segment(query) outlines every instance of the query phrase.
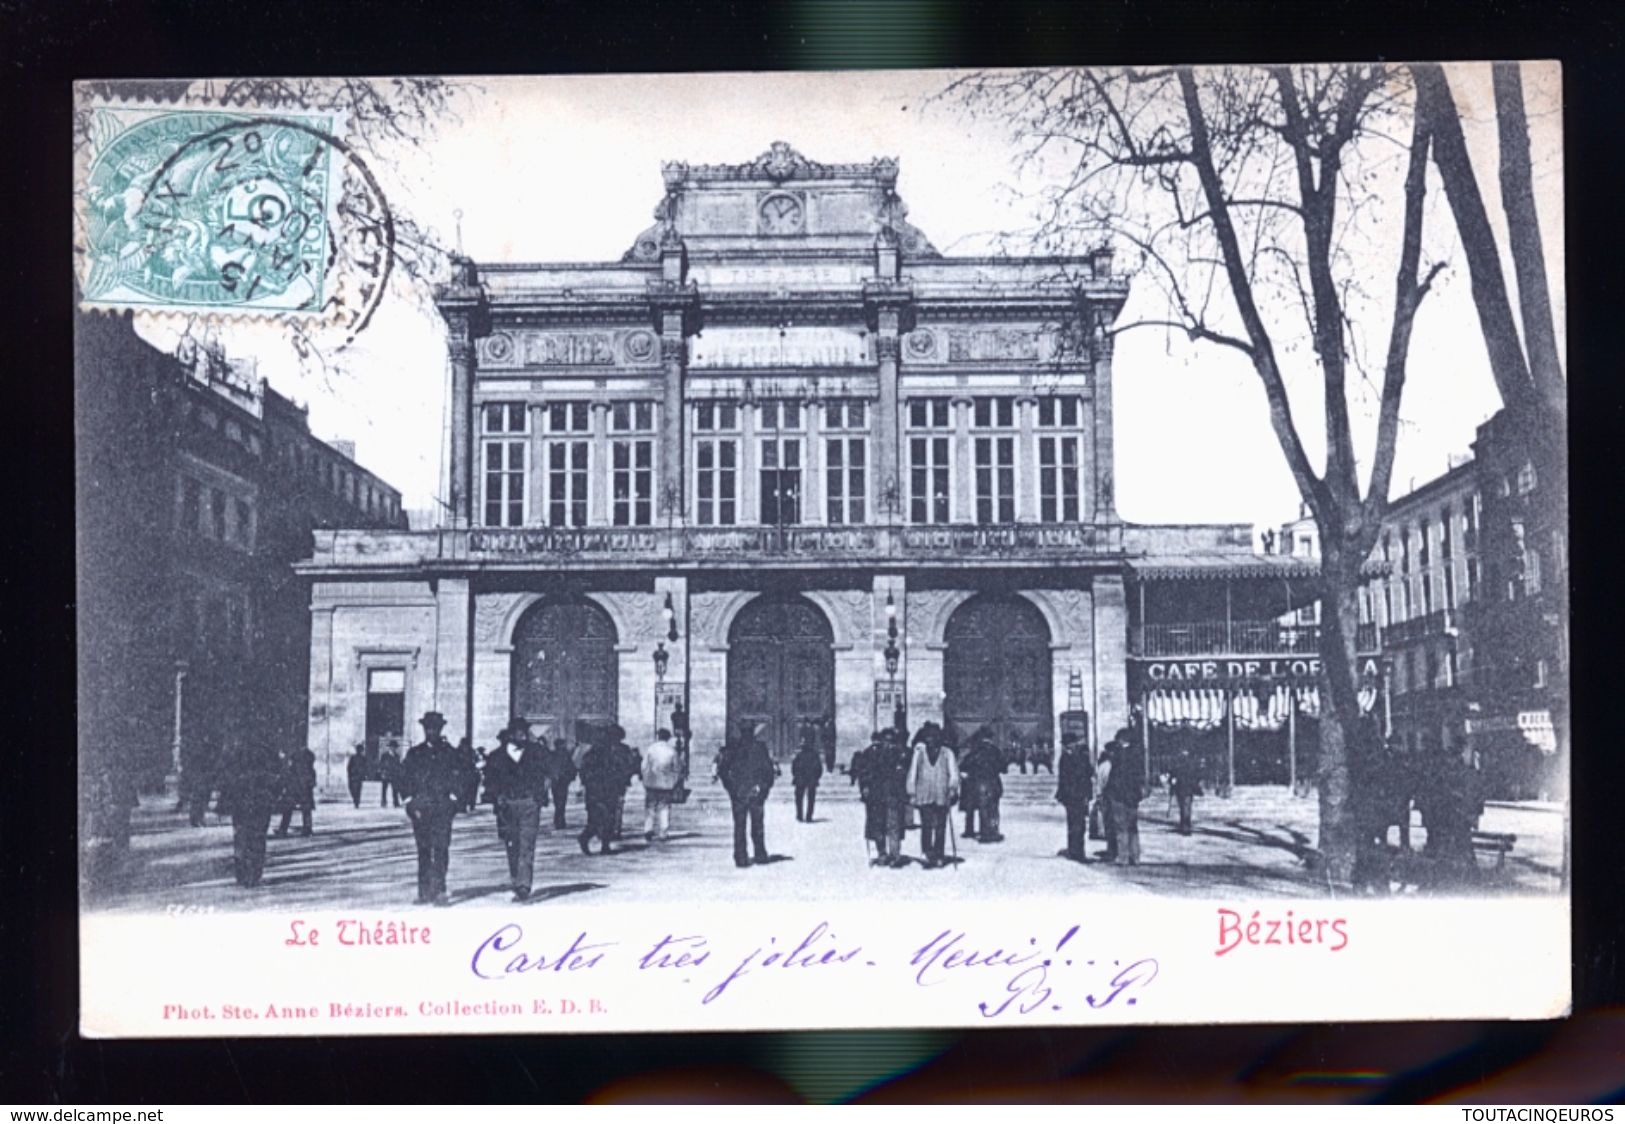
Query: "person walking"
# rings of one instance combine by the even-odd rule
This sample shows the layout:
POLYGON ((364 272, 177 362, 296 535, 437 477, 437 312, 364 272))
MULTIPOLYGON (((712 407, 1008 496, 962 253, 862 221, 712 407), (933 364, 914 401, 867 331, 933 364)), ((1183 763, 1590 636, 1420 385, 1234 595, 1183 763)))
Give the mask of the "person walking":
POLYGON ((1138 825, 1138 806, 1144 795, 1142 767, 1139 754, 1133 749, 1128 730, 1124 729, 1113 739, 1112 768, 1103 788, 1111 823, 1112 843, 1109 858, 1118 865, 1138 865, 1141 856, 1138 825))
POLYGON ((355 810, 359 808, 367 772, 370 764, 364 743, 357 743, 353 753, 346 766, 347 783, 355 810))
POLYGON ((878 782, 878 766, 882 752, 881 745, 886 736, 882 731, 875 731, 868 745, 853 754, 847 767, 849 784, 858 786, 860 800, 865 810, 864 835, 867 850, 868 843, 874 843, 874 855, 870 865, 880 865, 884 862, 885 824, 885 807, 878 782))
POLYGON ((600 843, 599 854, 610 854, 612 843, 616 837, 616 818, 630 780, 612 731, 596 732, 579 762, 579 774, 583 786, 587 817, 585 826, 578 836, 578 845, 584 854, 592 855, 591 842, 595 837, 600 843))
POLYGON ((912 758, 906 742, 906 731, 894 728, 881 746, 881 753, 876 768, 878 785, 883 803, 883 833, 885 865, 901 869, 909 864, 902 854, 902 841, 908 827, 910 807, 907 789, 907 777, 912 758))
POLYGON ((965 809, 966 836, 973 836, 983 843, 1002 842, 1001 823, 1002 777, 1008 766, 1008 760, 994 741, 991 732, 982 726, 972 738, 970 748, 961 764, 968 795, 962 803, 965 809), (971 829, 974 809, 976 831, 971 829))
POLYGON ((566 811, 571 783, 577 778, 577 772, 573 757, 565 740, 561 737, 554 739, 550 747, 546 737, 538 739, 539 748, 548 756, 551 800, 553 807, 553 825, 556 831, 567 828, 566 811))
POLYGON ((284 788, 280 823, 274 834, 283 838, 288 834, 293 811, 298 810, 301 814, 301 835, 309 837, 313 832, 312 819, 316 781, 315 756, 310 749, 302 747, 290 754, 286 762, 283 778, 284 788))
POLYGON ((400 778, 402 763, 400 757, 394 745, 387 745, 379 752, 378 771, 381 784, 380 793, 380 808, 389 807, 392 801, 395 808, 401 807, 400 778))
POLYGON ((804 732, 801 747, 791 762, 791 769, 797 818, 798 822, 812 822, 818 786, 824 770, 824 764, 817 741, 817 730, 810 728, 804 732))
POLYGON ((754 729, 747 725, 741 729, 738 742, 724 744, 717 758, 716 773, 730 799, 733 822, 733 856, 736 867, 767 863, 770 857, 765 841, 764 809, 766 800, 777 775, 777 770, 772 761, 765 744, 756 737, 754 729), (746 849, 747 825, 751 850, 746 849))
POLYGON ((458 792, 459 798, 458 811, 467 812, 475 812, 480 782, 480 763, 484 753, 476 749, 469 737, 464 737, 457 743, 456 752, 458 763, 458 792))
POLYGON ((1192 835, 1193 804, 1196 797, 1204 795, 1201 783, 1198 763, 1188 748, 1182 748, 1172 764, 1169 776, 1170 789, 1178 808, 1178 834, 1192 835))
POLYGON ((1068 734, 1063 737, 1061 753, 1057 768, 1057 786, 1056 799, 1066 811, 1066 846, 1057 854, 1077 862, 1087 862, 1086 841, 1090 805, 1093 798, 1094 776, 1088 752, 1078 735, 1068 734))
POLYGON ((1115 859, 1117 838, 1111 805, 1105 795, 1120 748, 1116 740, 1110 740, 1102 749, 1097 766, 1096 781, 1096 793, 1091 819, 1091 836, 1104 839, 1107 847, 1098 855, 1102 861, 1109 862, 1115 859))
POLYGON ((267 836, 274 807, 278 800, 281 776, 276 762, 257 752, 240 749, 222 779, 220 807, 233 821, 233 873, 238 886, 246 888, 257 887, 261 882, 266 858, 267 836))
POLYGON ((907 798, 920 811, 922 852, 926 869, 934 869, 946 864, 945 837, 949 812, 959 797, 960 776, 954 752, 944 745, 940 730, 935 723, 927 722, 918 736, 906 779, 907 798))
POLYGON ((613 840, 619 842, 625 834, 625 812, 626 794, 632 780, 640 775, 642 762, 641 755, 627 743, 624 727, 613 725, 608 729, 613 759, 623 775, 613 812, 611 823, 613 840))
MULTIPOLYGON (((823 756, 823 771, 833 775, 836 769, 837 757, 837 740, 835 723, 832 717, 824 717, 818 721, 818 730, 820 741, 820 746, 823 756)), ((809 810, 809 820, 812 815, 809 810)))
POLYGON ((513 901, 528 900, 533 887, 536 842, 539 831, 541 809, 547 798, 550 778, 546 756, 530 739, 528 724, 519 718, 498 734, 498 747, 486 757, 484 782, 495 809, 498 835, 506 850, 513 901))
POLYGON ((645 793, 644 837, 648 842, 665 841, 669 838, 670 814, 674 801, 674 792, 685 781, 686 771, 683 756, 672 739, 671 732, 663 728, 656 732, 655 740, 646 750, 641 762, 641 778, 645 793))
POLYGON ((452 823, 461 799, 461 764, 455 747, 443 737, 445 718, 440 712, 430 710, 419 720, 426 734, 424 740, 410 748, 402 765, 399 786, 414 833, 418 859, 418 904, 444 904, 447 899, 446 884, 452 823))

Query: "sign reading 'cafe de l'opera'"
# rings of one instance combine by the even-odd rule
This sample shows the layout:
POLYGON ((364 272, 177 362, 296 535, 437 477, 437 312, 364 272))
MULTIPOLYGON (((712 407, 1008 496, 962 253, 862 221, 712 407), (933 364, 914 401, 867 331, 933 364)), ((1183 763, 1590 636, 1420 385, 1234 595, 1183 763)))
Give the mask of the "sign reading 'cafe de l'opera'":
POLYGON ((744 165, 667 164, 656 219, 617 263, 466 264, 436 299, 449 330, 452 403, 448 525, 442 530, 321 532, 304 574, 314 583, 309 742, 334 775, 355 743, 416 736, 415 716, 432 707, 448 715, 448 735, 486 744, 515 715, 555 738, 614 721, 639 745, 686 698, 698 758, 748 722, 784 757, 811 722, 832 721, 842 761, 903 703, 909 723, 948 722, 963 738, 983 727, 1006 747, 1057 742, 1062 712, 1084 713, 1092 746, 1130 720, 1130 661, 1160 653, 1136 641, 1197 604, 1204 616, 1269 620, 1294 607, 1277 592, 1314 571, 1297 560, 1255 555, 1249 527, 1125 527, 1114 505, 1111 326, 1128 292, 1108 253, 1045 259, 945 257, 905 219, 895 160, 825 166, 781 144, 744 165))

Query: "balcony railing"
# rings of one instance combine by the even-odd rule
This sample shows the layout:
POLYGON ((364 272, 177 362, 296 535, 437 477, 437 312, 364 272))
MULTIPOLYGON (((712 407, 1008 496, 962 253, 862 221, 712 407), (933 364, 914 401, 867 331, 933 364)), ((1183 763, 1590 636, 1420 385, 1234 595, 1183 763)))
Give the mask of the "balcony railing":
POLYGON ((1444 635, 1457 625, 1456 614, 1448 610, 1438 610, 1421 617, 1390 624, 1384 629, 1384 642, 1390 644, 1401 644, 1419 640, 1432 636, 1444 635))
POLYGON ((490 528, 413 532, 359 531, 317 532, 313 566, 397 567, 466 562, 500 567, 512 565, 581 566, 645 562, 737 562, 764 561, 813 564, 844 561, 991 561, 1000 560, 1085 561, 1120 557, 1123 549, 1120 525, 1066 524, 727 527, 625 528, 490 528))
MULTIPOLYGON (((1150 658, 1216 655, 1315 655, 1319 651, 1320 627, 1313 625, 1284 624, 1278 621, 1208 621, 1144 625, 1131 630, 1131 655, 1150 658)), ((1376 626, 1366 624, 1358 627, 1357 647, 1360 652, 1376 652, 1376 626)))

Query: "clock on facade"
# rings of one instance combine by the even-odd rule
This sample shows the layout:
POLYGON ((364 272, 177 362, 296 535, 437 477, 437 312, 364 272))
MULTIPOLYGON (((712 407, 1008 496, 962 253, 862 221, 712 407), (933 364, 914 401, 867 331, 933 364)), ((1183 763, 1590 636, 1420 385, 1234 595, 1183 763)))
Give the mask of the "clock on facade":
POLYGON ((762 231, 769 234, 788 234, 800 232, 804 225, 804 210, 801 201, 792 195, 779 193, 767 196, 759 206, 760 223, 762 231))

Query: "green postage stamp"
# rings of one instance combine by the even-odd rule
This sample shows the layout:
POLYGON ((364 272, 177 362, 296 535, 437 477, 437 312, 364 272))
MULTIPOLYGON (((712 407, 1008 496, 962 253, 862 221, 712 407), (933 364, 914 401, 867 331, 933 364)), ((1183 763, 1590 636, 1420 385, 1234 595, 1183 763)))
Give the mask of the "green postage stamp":
POLYGON ((345 173, 340 113, 327 112, 151 106, 91 105, 82 114, 76 234, 81 300, 86 308, 136 308, 176 312, 322 313, 331 297, 329 281, 339 248, 334 233, 345 173))

